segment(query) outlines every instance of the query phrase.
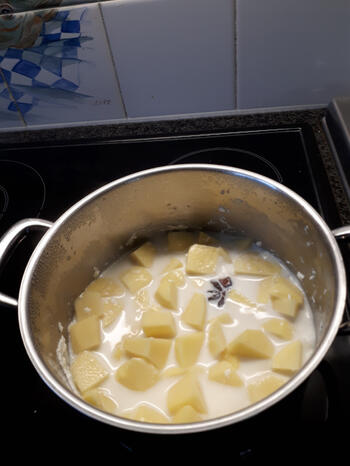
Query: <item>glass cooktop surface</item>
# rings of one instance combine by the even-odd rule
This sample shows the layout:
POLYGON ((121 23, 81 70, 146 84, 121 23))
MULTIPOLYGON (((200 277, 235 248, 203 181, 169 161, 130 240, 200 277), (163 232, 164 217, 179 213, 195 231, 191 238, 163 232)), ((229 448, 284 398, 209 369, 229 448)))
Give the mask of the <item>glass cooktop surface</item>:
MULTIPOLYGON (((98 141, 85 141, 81 144, 66 142, 54 145, 16 145, 0 147, 0 236, 18 220, 32 216, 54 221, 68 208, 94 190, 113 180, 144 169, 171 164, 202 163, 225 165, 248 170, 267 176, 289 187, 308 201, 323 217, 331 229, 340 226, 340 220, 317 145, 311 127, 301 126, 168 137, 98 141)), ((41 444, 44 438, 53 445, 63 439, 68 443, 73 438, 84 439, 86 458, 89 444, 95 453, 100 449, 111 454, 116 460, 121 456, 151 459, 162 448, 169 459, 173 453, 202 452, 209 448, 212 453, 219 452, 220 458, 229 454, 233 461, 253 464, 274 455, 284 455, 299 457, 303 448, 316 440, 311 438, 309 430, 336 426, 350 414, 349 406, 344 406, 344 399, 350 388, 350 370, 346 373, 350 361, 349 336, 345 334, 338 335, 327 356, 314 373, 293 393, 268 410, 238 424, 213 431, 185 436, 161 436, 123 431, 90 419, 69 406, 48 388, 35 371, 25 351, 19 331, 16 310, 3 307, 1 311, 3 330, 2 334, 3 348, 8 349, 11 357, 7 358, 3 351, 2 369, 7 388, 3 393, 3 419, 7 424, 15 418, 15 433, 41 444)), ((1 291, 16 298, 25 266, 41 234, 31 232, 12 251, 0 275, 1 291)), ((317 442, 311 450, 322 457, 323 445, 317 442)))

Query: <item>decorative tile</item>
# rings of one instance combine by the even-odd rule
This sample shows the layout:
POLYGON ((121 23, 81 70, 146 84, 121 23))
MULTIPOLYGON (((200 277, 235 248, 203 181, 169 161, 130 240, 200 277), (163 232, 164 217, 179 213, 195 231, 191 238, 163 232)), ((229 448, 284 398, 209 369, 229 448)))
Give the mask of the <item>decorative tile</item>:
POLYGON ((306 2, 301 0, 237 0, 238 42, 238 108, 246 108, 328 104, 334 96, 350 94, 350 2, 343 0, 310 0, 306 2))
POLYGON ((234 108, 234 67, 233 0, 121 0, 110 2, 102 2, 101 6, 111 48, 116 65, 128 117, 139 117, 230 110, 234 108))
POLYGON ((16 25, 21 33, 8 38, 9 47, 2 51, 0 64, 27 124, 32 125, 54 124, 106 120, 125 117, 114 69, 109 51, 98 4, 76 8, 38 11, 15 15, 16 25))
POLYGON ((19 111, 19 109, 10 90, 8 86, 4 80, 5 76, 0 68, 0 130, 5 129, 19 127, 23 127, 24 125, 23 119, 19 111))
MULTIPOLYGON (((31 11, 44 8, 48 8, 68 6, 73 6, 90 3, 92 3, 96 0, 7 0, 0 4, 0 15, 9 14, 13 14, 27 11, 31 11)), ((107 0, 101 0, 104 1, 109 1, 107 0)))

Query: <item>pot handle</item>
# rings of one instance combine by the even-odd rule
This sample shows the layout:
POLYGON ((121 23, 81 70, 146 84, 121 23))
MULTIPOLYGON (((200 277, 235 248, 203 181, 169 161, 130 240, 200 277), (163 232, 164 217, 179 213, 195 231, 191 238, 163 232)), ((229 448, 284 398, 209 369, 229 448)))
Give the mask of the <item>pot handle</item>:
MULTIPOLYGON (((26 231, 28 229, 38 229, 45 228, 49 229, 54 223, 44 220, 35 218, 27 218, 19 221, 12 226, 0 239, 0 268, 4 261, 5 257, 11 248, 26 231)), ((12 307, 17 307, 18 301, 15 299, 0 292, 0 304, 6 305, 12 307)))
MULTIPOLYGON (((338 239, 344 239, 349 236, 350 236, 350 225, 346 225, 332 230, 333 235, 338 239)), ((349 331, 350 327, 350 318, 346 318, 342 323, 339 328, 339 330, 346 333, 349 331)))

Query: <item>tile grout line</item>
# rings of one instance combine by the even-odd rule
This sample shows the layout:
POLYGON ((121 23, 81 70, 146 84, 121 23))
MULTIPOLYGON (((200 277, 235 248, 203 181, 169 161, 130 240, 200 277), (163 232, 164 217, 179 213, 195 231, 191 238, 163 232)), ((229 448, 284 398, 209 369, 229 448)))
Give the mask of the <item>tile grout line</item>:
POLYGON ((13 95, 12 91, 9 85, 1 68, 0 66, 0 75, 6 87, 10 97, 15 106, 16 106, 19 117, 24 126, 27 126, 27 124, 21 111, 16 100, 13 95))
POLYGON ((98 6, 100 13, 101 19, 103 26, 106 40, 110 56, 114 70, 117 86, 121 99, 122 106, 125 118, 128 118, 128 115, 123 95, 117 70, 116 64, 112 51, 110 40, 108 35, 101 4, 99 1, 98 6))
POLYGON ((234 91, 233 89, 234 95, 234 107, 237 111, 238 107, 238 72, 237 68, 238 64, 238 40, 237 27, 238 23, 237 14, 237 0, 233 0, 233 49, 234 53, 233 55, 234 77, 234 84, 233 82, 234 91))

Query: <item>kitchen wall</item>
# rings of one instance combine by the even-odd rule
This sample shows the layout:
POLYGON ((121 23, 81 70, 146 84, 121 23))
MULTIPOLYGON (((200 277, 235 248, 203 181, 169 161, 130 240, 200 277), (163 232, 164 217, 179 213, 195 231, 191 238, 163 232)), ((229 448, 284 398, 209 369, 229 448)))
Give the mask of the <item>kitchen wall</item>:
POLYGON ((159 118, 216 112, 230 112, 277 107, 325 105, 335 96, 350 94, 350 4, 348 0, 238 0, 105 0, 100 2, 71 0, 7 0, 0 8, 0 130, 29 128, 122 121, 138 118, 159 118))

